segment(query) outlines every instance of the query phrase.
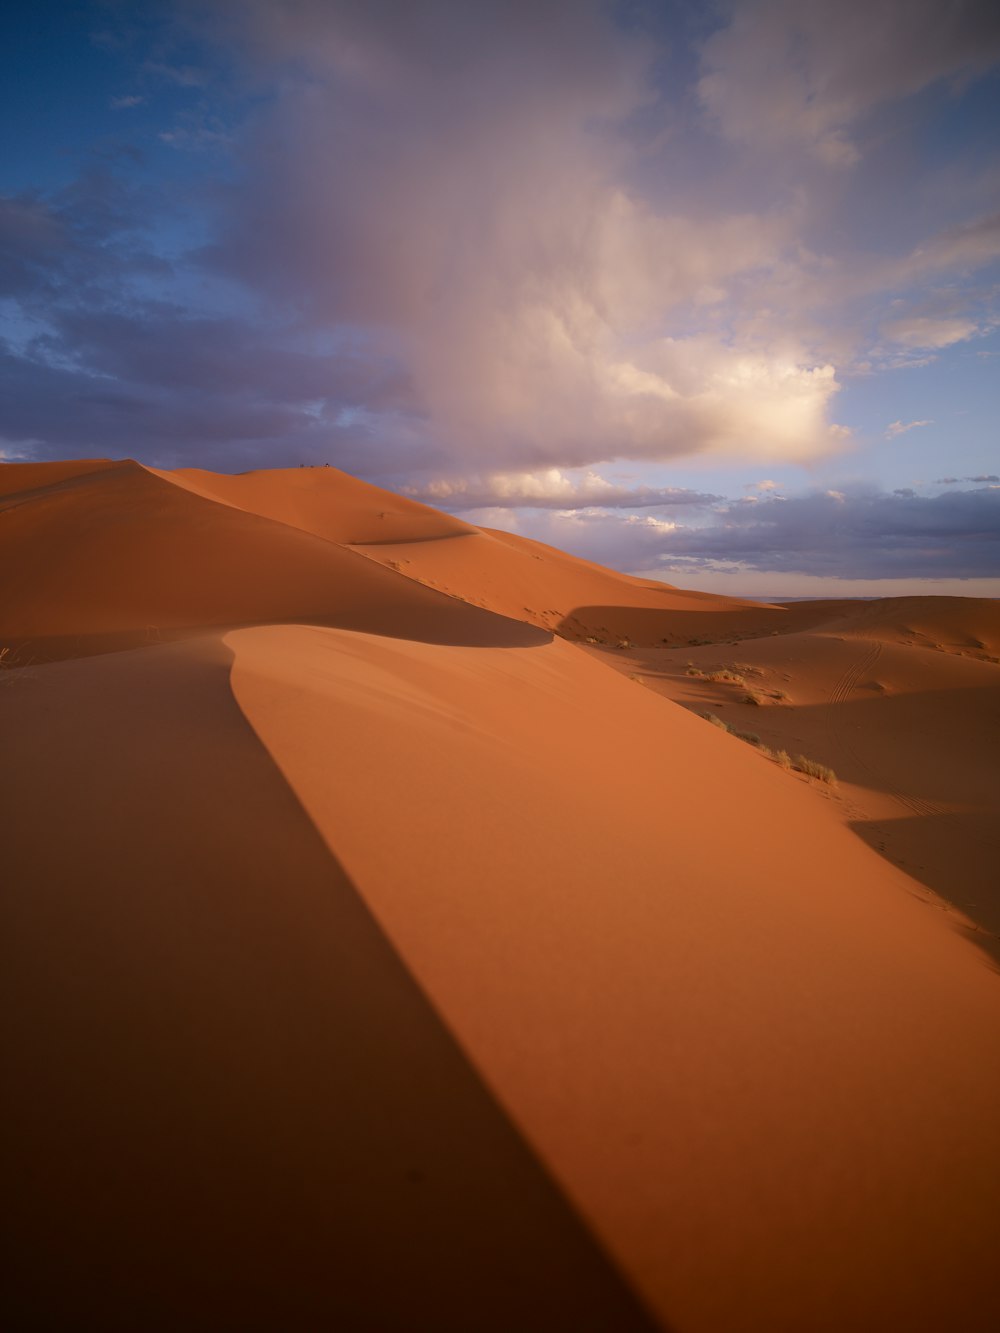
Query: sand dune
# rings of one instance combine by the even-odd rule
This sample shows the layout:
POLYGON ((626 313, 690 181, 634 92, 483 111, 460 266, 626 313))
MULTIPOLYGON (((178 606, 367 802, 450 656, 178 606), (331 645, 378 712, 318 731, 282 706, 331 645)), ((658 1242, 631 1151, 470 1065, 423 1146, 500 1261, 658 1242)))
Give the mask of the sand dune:
POLYGON ((773 749, 805 754, 831 767, 839 777, 839 813, 856 833, 938 896, 927 901, 954 914, 956 923, 972 932, 978 944, 1000 960, 1000 792, 1000 604, 979 599, 911 598, 862 603, 795 604, 788 607, 787 632, 752 639, 689 645, 681 650, 634 650, 607 657, 612 666, 638 674, 646 686, 701 713, 711 712, 738 730, 751 731, 773 749), (743 684, 707 679, 722 668, 743 677, 743 684), (748 692, 758 703, 747 707, 748 692))
POLYGON ((378 631, 384 624, 405 635, 457 637, 456 641, 534 640, 529 627, 482 614, 367 561, 344 546, 273 518, 203 497, 131 461, 66 478, 60 473, 47 488, 36 481, 28 494, 10 494, 0 501, 6 573, 0 616, 5 641, 26 647, 34 657, 75 655, 78 650, 152 643, 216 626, 295 620, 338 624, 378 631))
POLYGON ((11 647, 0 675, 6 936, 12 943, 5 1045, 11 1074, 13 1273, 4 1295, 11 1327, 697 1330, 992 1329, 1000 1312, 991 1273, 1000 1190, 1000 981, 979 944, 871 830, 928 820, 956 863, 975 857, 954 839, 996 799, 988 746, 999 678, 996 608, 962 600, 768 607, 647 584, 503 534, 484 532, 324 468, 220 477, 105 463, 0 468, 0 649, 11 647), (711 707, 777 741, 798 742, 843 771, 838 792, 779 766, 694 715, 711 707), (790 696, 748 707, 726 685, 688 674, 736 659, 757 688, 790 696))

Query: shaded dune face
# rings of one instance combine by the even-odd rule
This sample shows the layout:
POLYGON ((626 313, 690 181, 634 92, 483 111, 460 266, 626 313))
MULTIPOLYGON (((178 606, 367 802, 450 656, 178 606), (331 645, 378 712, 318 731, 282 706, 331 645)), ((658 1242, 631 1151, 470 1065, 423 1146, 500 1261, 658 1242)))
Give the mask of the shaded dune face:
POLYGON ((16 711, 4 713, 4 937, 12 948, 5 962, 6 1272, 1 1303, 10 1329, 196 1329, 507 1330, 520 1328, 645 1330, 653 1326, 460 1051, 244 719, 229 690, 229 655, 218 643, 202 642, 51 665, 19 685, 16 711))
POLYGON ((962 768, 956 740, 995 708, 1000 634, 994 605, 942 599, 762 606, 628 578, 508 534, 488 532, 324 468, 218 476, 105 461, 0 467, 0 799, 9 1160, 4 1176, 14 1237, 0 1301, 10 1328, 348 1330, 352 1333, 673 1329, 692 1333, 993 1332, 1000 1312, 992 1271, 1000 1193, 1000 988, 981 951, 852 825, 892 826, 891 787, 945 837, 982 828, 982 794, 996 776, 982 753, 962 768), (819 743, 840 744, 840 796, 689 714, 713 708, 824 759, 819 743), (724 686, 685 675, 688 657, 709 668, 738 658, 792 695, 749 710, 724 686), (878 746, 902 728, 910 739, 887 758, 878 746))

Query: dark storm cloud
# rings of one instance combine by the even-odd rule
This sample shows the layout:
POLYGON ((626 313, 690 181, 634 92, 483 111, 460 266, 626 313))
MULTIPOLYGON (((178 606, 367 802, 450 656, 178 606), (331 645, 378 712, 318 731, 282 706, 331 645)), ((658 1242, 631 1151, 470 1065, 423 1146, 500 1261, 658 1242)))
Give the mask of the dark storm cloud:
MULTIPOLYGON (((304 356, 290 367, 287 351, 250 345, 243 331, 215 321, 211 332, 217 335, 233 332, 232 344, 189 376, 187 356, 197 357, 198 338, 210 338, 209 330, 174 327, 163 363, 145 363, 148 345, 136 357, 134 348, 105 343, 98 349, 105 364, 128 364, 133 373, 125 377, 21 356, 0 347, 0 436, 8 442, 0 450, 5 457, 132 456, 164 466, 198 465, 225 470, 273 465, 277 457, 288 463, 329 462, 358 473, 370 472, 374 455, 385 469, 399 471, 413 464, 405 445, 405 417, 394 449, 385 449, 365 421, 363 408, 353 411, 338 400, 291 400, 284 376, 291 373, 303 394, 330 387, 327 363, 304 356), (260 368, 260 382, 251 393, 244 375, 245 366, 260 368), (179 350, 184 333, 191 335, 183 356, 179 350), (212 381, 212 368, 219 368, 219 381, 212 381)), ((395 396, 391 374, 371 394, 384 403, 395 396)), ((364 364, 364 376, 371 376, 371 366, 364 364)))
POLYGON ((17 315, 0 341, 0 452, 7 457, 134 454, 163 465, 197 462, 225 469, 265 461, 333 461, 362 472, 375 464, 398 469, 410 462, 405 440, 412 396, 406 374, 381 350, 371 350, 360 336, 318 339, 282 322, 231 314, 202 314, 163 295, 184 284, 197 291, 198 276, 153 252, 146 234, 158 201, 125 184, 106 168, 88 170, 68 186, 46 198, 33 192, 0 198, 0 297, 7 297, 17 315), (376 412, 397 425, 395 444, 379 449, 365 417, 376 412))
POLYGON ((664 536, 659 555, 699 565, 729 562, 760 570, 803 573, 848 578, 889 578, 988 577, 1000 574, 1000 488, 946 493, 932 498, 876 491, 826 492, 778 501, 760 501, 752 506, 728 505, 708 527, 679 529, 664 536))
MULTIPOLYGON (((665 569, 683 579, 684 571, 726 571, 739 568, 770 573, 813 575, 857 580, 897 578, 921 579, 994 577, 1000 574, 1000 491, 999 487, 947 493, 929 499, 906 489, 890 493, 878 490, 829 491, 778 499, 743 499, 718 507, 703 525, 686 524, 678 515, 623 514, 596 508, 576 513, 519 513, 513 530, 616 568, 633 571, 665 569)), ((479 510, 472 521, 508 527, 501 511, 479 510)))

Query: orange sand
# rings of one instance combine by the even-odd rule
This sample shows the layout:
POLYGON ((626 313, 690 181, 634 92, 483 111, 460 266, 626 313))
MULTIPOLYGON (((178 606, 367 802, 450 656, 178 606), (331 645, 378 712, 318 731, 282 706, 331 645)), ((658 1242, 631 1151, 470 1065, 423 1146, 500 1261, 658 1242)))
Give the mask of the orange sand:
POLYGON ((504 534, 484 532, 324 468, 224 477, 93 463, 0 467, 0 724, 7 966, 5 1061, 11 1076, 8 1194, 15 1239, 5 1297, 8 1327, 420 1330, 991 1330, 1000 1312, 992 1271, 1000 1190, 1000 981, 972 926, 899 866, 901 843, 875 850, 895 821, 930 824, 947 866, 987 865, 964 831, 997 799, 986 749, 1000 673, 995 607, 963 600, 765 607, 635 581, 504 534), (782 769, 690 711, 715 711, 838 768, 837 791, 782 769), (685 675, 687 661, 754 666, 753 684, 790 695, 752 708, 730 687, 685 675))

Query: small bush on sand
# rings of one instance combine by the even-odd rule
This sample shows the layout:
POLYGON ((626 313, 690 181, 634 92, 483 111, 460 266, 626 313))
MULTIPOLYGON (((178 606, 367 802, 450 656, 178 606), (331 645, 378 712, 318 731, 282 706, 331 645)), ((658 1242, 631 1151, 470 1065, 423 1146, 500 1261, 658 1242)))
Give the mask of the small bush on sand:
POLYGON ((699 669, 690 665, 686 670, 686 676, 696 679, 704 679, 704 673, 699 669))
POLYGON ((748 705, 757 706, 761 706, 763 702, 762 695, 756 690, 750 690, 743 695, 741 702, 748 705))
POLYGON ((713 713, 703 713, 699 715, 706 721, 736 738, 752 746, 760 753, 776 763, 783 769, 795 769, 808 776, 813 777, 831 786, 837 786, 837 779, 833 769, 800 755, 793 761, 785 750, 776 751, 762 742, 759 734, 737 730, 713 713))
POLYGON ((795 758, 793 767, 808 776, 813 777, 831 786, 837 785, 837 778, 835 773, 831 768, 800 755, 795 758))
POLYGON ((720 669, 707 674, 706 679, 711 682, 716 683, 729 683, 739 685, 745 684, 745 677, 727 669, 720 669))
POLYGON ((732 734, 741 740, 758 748, 766 748, 761 746, 761 739, 758 734, 730 729, 732 734))
POLYGON ((710 713, 706 713, 701 715, 708 722, 728 733, 731 729, 728 724, 716 715, 710 713))

